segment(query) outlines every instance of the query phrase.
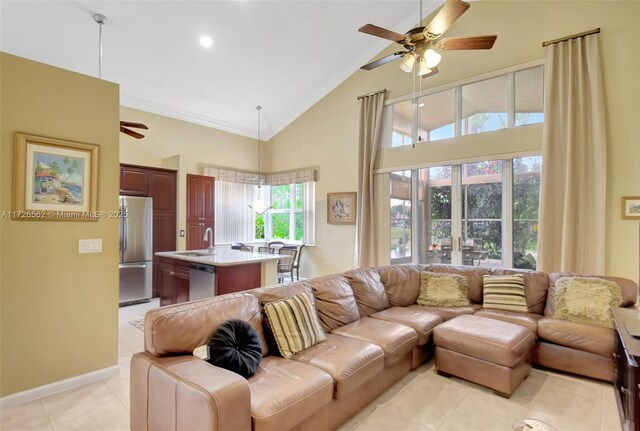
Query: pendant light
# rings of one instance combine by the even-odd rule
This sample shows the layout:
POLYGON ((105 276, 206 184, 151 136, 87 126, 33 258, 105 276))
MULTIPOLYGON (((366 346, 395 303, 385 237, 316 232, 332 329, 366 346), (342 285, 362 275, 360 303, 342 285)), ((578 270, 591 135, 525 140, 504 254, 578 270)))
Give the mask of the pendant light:
POLYGON ((263 185, 264 179, 261 169, 261 137, 260 139, 261 114, 262 106, 255 106, 258 114, 258 135, 257 133, 258 140, 258 185, 256 193, 254 197, 253 204, 247 205, 258 215, 262 215, 266 213, 272 206, 267 205, 265 197, 263 194, 262 183, 263 185))

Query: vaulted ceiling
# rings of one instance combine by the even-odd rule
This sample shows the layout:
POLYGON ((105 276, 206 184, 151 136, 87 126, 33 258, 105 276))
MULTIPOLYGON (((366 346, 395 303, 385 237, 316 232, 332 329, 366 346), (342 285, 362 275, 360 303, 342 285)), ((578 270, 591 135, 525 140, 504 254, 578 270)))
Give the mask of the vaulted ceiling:
MULTIPOLYGON (((6 52, 92 76, 98 76, 98 25, 92 17, 98 12, 109 19, 103 28, 103 55, 102 78, 120 84, 122 105, 209 126, 254 138, 257 132, 255 105, 264 106, 261 138, 268 139, 295 119, 388 45, 388 41, 356 32, 364 23, 372 23, 403 33, 418 21, 418 1, 395 0, 391 1, 267 1, 87 1, 71 2, 49 1, 0 1, 0 49, 6 52), (213 48, 203 48, 198 41, 205 34, 213 39, 213 48)), ((441 5, 443 1, 424 1, 423 16, 427 15, 441 5)))

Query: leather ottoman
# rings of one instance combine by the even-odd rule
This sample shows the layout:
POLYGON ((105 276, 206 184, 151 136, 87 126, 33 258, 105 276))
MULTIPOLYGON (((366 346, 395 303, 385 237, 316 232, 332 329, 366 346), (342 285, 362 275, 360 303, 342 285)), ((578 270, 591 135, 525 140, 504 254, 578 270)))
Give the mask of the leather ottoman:
POLYGON ((470 315, 461 315, 445 322, 434 329, 435 361, 438 373, 447 376, 452 375, 493 389, 499 395, 509 398, 520 382, 528 376, 531 369, 530 355, 535 342, 535 335, 528 329, 522 326, 502 321, 470 315))

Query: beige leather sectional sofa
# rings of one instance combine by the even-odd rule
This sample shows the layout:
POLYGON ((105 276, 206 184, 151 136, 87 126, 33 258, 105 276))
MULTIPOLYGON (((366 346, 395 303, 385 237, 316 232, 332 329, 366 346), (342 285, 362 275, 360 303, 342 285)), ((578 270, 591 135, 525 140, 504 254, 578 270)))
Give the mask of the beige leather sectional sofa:
MULTIPOLYGON (((432 332, 436 326, 461 314, 468 314, 517 324, 505 326, 521 332, 523 327, 533 334, 536 341, 526 361, 543 366, 610 381, 613 370, 614 333, 611 329, 553 319, 555 282, 563 275, 521 270, 498 270, 442 265, 397 265, 357 270, 287 285, 263 288, 150 310, 145 319, 145 351, 134 355, 131 364, 131 430, 281 430, 292 429, 323 430, 337 427, 407 373, 427 360, 433 352, 432 332), (315 297, 318 316, 327 336, 327 340, 286 359, 280 357, 264 336, 261 305, 310 289, 315 297), (216 327, 228 319, 241 319, 250 322, 260 335, 264 354, 258 372, 248 380, 234 373, 214 366, 191 355, 195 347, 205 344, 216 327), (421 270, 459 274, 468 278, 470 307, 434 308, 417 305, 421 270), (528 313, 482 309, 483 275, 524 273, 528 313)), ((638 295, 638 284, 626 279, 603 277, 620 285, 626 307, 634 305, 638 295)))

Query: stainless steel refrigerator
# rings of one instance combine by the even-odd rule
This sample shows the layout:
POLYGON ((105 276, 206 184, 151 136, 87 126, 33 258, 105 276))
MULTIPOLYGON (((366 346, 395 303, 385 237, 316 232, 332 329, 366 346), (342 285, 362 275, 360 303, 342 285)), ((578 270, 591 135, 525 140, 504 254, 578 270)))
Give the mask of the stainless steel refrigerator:
POLYGON ((149 300, 152 296, 153 262, 153 256, 152 239, 153 235, 152 224, 152 198, 142 197, 119 196, 120 210, 123 215, 120 221, 119 252, 119 302, 120 306, 149 300))

